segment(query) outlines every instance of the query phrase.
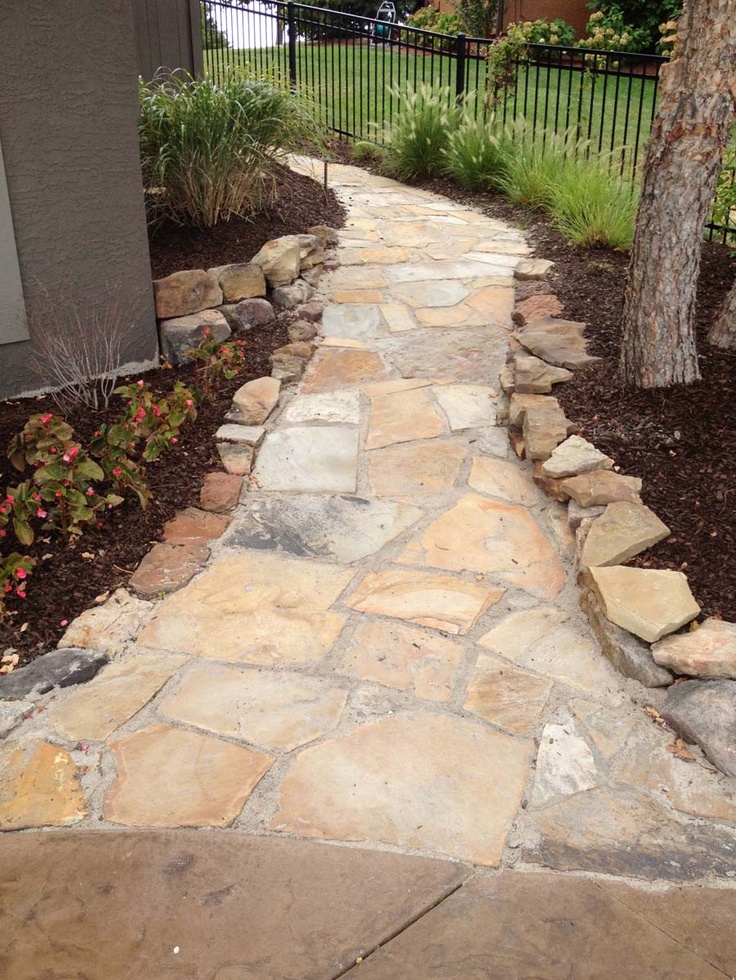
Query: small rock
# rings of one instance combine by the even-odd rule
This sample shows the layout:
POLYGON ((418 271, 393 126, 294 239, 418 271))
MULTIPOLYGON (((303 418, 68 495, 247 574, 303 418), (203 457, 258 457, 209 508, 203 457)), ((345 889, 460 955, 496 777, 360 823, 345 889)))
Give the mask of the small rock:
POLYGON ((264 423, 278 402, 281 384, 278 380, 265 377, 248 382, 239 388, 233 397, 233 410, 238 413, 239 420, 246 425, 260 425, 264 423))
POLYGON ((171 365, 189 363, 190 359, 184 354, 187 350, 198 346, 203 339, 205 328, 209 328, 215 341, 225 341, 231 334, 231 330, 223 314, 219 310, 208 309, 198 313, 162 321, 159 326, 160 341, 162 354, 171 365))
POLYGON ((555 294, 550 292, 544 294, 532 296, 517 303, 516 307, 512 315, 512 321, 517 325, 522 327, 534 320, 547 317, 559 317, 563 310, 563 305, 555 294))
POLYGON ((580 605, 600 646, 603 653, 612 665, 623 675, 637 681, 647 688, 669 686, 675 680, 671 673, 655 663, 649 647, 631 633, 607 619, 594 592, 586 586, 581 586, 579 596, 580 605))
POLYGON ((298 314, 301 319, 310 323, 315 323, 321 321, 323 314, 323 306, 319 303, 313 301, 307 303, 299 309, 298 314))
POLYGON ((139 594, 147 598, 153 598, 163 593, 167 594, 175 591, 187 583, 205 564, 209 555, 209 550, 206 546, 176 545, 165 542, 156 544, 142 560, 129 581, 129 586, 139 594))
POLYGON ((305 269, 300 272, 300 277, 309 285, 316 288, 319 282, 320 277, 324 271, 324 264, 319 264, 310 269, 305 269))
POLYGON ((515 372, 513 366, 507 362, 502 368, 499 375, 499 383, 502 390, 507 394, 512 395, 515 391, 515 372))
POLYGON ((324 224, 318 224, 307 229, 307 233, 322 240, 325 245, 336 245, 339 240, 338 230, 324 224))
POLYGON ((476 445, 479 451, 486 454, 505 459, 508 455, 508 434, 505 428, 489 426, 480 431, 477 440, 476 445))
POLYGON ((516 456, 522 460, 526 458, 526 452, 525 441, 522 433, 510 428, 508 434, 509 442, 516 456))
POLYGON ((512 425, 518 426, 520 418, 525 445, 526 457, 533 460, 547 460, 554 450, 576 427, 564 414, 556 398, 539 395, 527 395, 515 393, 511 398, 510 417, 512 425))
POLYGON ((286 236, 266 243, 252 259, 252 263, 260 266, 270 286, 275 287, 287 285, 295 280, 299 276, 301 261, 301 246, 296 236, 286 236))
POLYGON ((275 319, 276 314, 270 302, 265 299, 253 298, 243 300, 235 305, 225 305, 220 308, 228 323, 233 330, 237 332, 248 331, 271 323, 275 319))
POLYGON ((700 613, 700 608, 692 595, 684 573, 666 570, 634 568, 623 566, 585 568, 582 581, 595 591, 607 619, 651 644, 687 624, 700 613))
POLYGON ((552 403, 559 408, 559 403, 557 399, 535 394, 518 394, 514 393, 511 398, 509 408, 509 424, 517 428, 522 428, 525 415, 529 409, 538 407, 543 408, 552 403))
POLYGON ((241 476, 248 475, 251 471, 254 455, 254 448, 243 444, 225 443, 217 443, 217 449, 221 460, 228 474, 233 474, 241 476))
POLYGON ((297 357, 305 361, 310 360, 316 349, 316 345, 306 342, 294 342, 275 349, 270 357, 272 361, 282 357, 297 357))
POLYGON ((563 560, 570 562, 574 560, 576 553, 576 540, 574 532, 570 529, 567 519, 567 509, 562 503, 556 502, 551 504, 544 510, 542 515, 549 531, 549 536, 563 560))
POLYGON ((551 392, 553 385, 573 379, 573 373, 564 368, 560 368, 550 365, 538 358, 525 352, 514 355, 514 386, 517 393, 531 393, 546 394, 551 392))
POLYGON ((620 564, 669 536, 670 530, 649 508, 642 504, 619 501, 608 505, 604 514, 593 522, 582 551, 581 562, 582 566, 608 566, 620 564))
POLYGON ((274 304, 284 309, 292 309, 306 303, 314 293, 314 288, 309 285, 303 280, 299 279, 289 285, 280 286, 273 289, 272 300, 274 304))
POLYGON ((253 263, 242 263, 220 266, 208 270, 209 274, 215 277, 219 283, 225 304, 237 303, 245 299, 266 296, 266 286, 265 277, 260 266, 253 263))
POLYGON ((242 477, 234 474, 219 472, 215 472, 205 475, 200 495, 200 506, 205 510, 216 513, 231 513, 238 504, 242 487, 242 477))
POLYGON ((241 443, 250 446, 257 447, 261 442, 265 434, 265 428, 258 426, 247 426, 236 424, 227 424, 220 427, 216 432, 215 437, 218 441, 225 442, 241 443))
POLYGON ((324 270, 328 272, 334 271, 340 268, 340 261, 335 257, 330 258, 326 258, 323 264, 324 270))
POLYGON ((573 370, 590 366, 599 363, 601 359, 587 354, 587 343, 583 336, 585 324, 556 318, 543 318, 530 322, 521 329, 515 331, 510 335, 530 352, 548 363, 573 370))
MULTIPOLYGON (((579 504, 575 500, 571 499, 568 505, 568 521, 569 525, 572 530, 577 530, 583 520, 593 520, 603 514, 605 507, 599 506, 584 507, 579 504)), ((562 487, 563 481, 553 481, 562 487)))
POLYGON ((558 446, 544 464, 542 469, 545 475, 560 478, 572 476, 598 469, 610 469, 613 465, 613 460, 602 453, 586 440, 579 436, 573 434, 558 446))
POLYGON ((313 340, 317 335, 317 329, 313 323, 307 322, 302 320, 298 320, 289 326, 288 331, 289 340, 292 342, 301 342, 313 340))
POLYGON ((156 315, 160 320, 180 317, 220 305, 223 300, 222 293, 217 278, 204 270, 189 270, 174 273, 164 278, 153 281, 153 287, 156 315))
POLYGON ((554 266, 553 262, 548 260, 531 258, 532 259, 522 259, 517 265, 514 272, 515 278, 522 281, 544 279, 554 266))
POLYGON ((622 475, 607 469, 598 469, 575 476, 562 479, 561 486, 571 499, 584 508, 604 506, 617 501, 626 501, 632 503, 641 503, 639 495, 642 484, 641 479, 622 475))
POLYGON ((727 776, 736 777, 736 682, 729 680, 713 680, 703 681, 691 680, 670 687, 666 704, 661 710, 662 717, 686 740, 698 744, 705 754, 716 767, 727 776))
POLYGON ((163 534, 163 540, 173 545, 202 546, 222 535, 229 524, 228 518, 191 507, 182 511, 164 525, 163 534))
POLYGON ((100 669, 109 659, 107 655, 98 651, 70 647, 45 653, 26 666, 18 668, 7 674, 0 675, 0 700, 16 701, 24 699, 34 700, 57 687, 62 688, 86 682, 94 677, 100 669))
POLYGON ((532 478, 535 484, 546 493, 559 502, 564 503, 569 499, 567 494, 562 490, 561 485, 562 481, 547 476, 542 469, 543 464, 540 460, 534 463, 532 470, 532 478))
POLYGON ((547 282, 543 280, 527 280, 523 281, 517 279, 515 285, 515 294, 516 302, 520 303, 532 296, 545 295, 553 293, 554 291, 551 285, 547 282))
POLYGON ((698 628, 687 633, 669 636, 652 645, 652 653, 657 663, 670 668, 679 674, 702 678, 724 678, 736 680, 736 624, 710 618, 704 621, 698 628))
POLYGON ((279 361, 274 363, 272 370, 271 377, 279 381, 283 384, 289 384, 300 380, 304 374, 305 366, 305 362, 299 358, 293 357, 282 357, 279 361))

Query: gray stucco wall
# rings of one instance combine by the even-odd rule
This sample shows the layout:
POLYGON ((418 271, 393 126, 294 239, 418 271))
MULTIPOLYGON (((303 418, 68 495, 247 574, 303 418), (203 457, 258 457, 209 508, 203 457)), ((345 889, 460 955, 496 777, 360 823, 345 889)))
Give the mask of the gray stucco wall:
MULTIPOLYGON (((122 347, 121 362, 134 367, 156 362, 157 344, 137 136, 137 73, 131 0, 22 0, 1 0, 0 9, 0 133, 22 282, 31 330, 60 329, 70 310, 83 314, 104 296, 113 297, 118 313, 132 324, 122 347), (36 310, 44 311, 41 325, 36 310), (50 300, 54 315, 47 315, 50 300)), ((44 382, 33 372, 33 341, 0 345, 0 398, 40 389, 44 382)))

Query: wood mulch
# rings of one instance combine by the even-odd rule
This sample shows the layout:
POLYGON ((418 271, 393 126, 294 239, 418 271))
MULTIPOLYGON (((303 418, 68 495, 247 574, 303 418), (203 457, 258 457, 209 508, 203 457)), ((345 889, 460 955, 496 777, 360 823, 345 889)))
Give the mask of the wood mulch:
MULTIPOLYGON (((239 376, 224 384, 212 403, 200 407, 196 421, 183 427, 177 447, 146 467, 153 498, 146 511, 131 499, 108 513, 103 528, 86 530, 76 544, 43 534, 29 549, 19 546, 10 529, 3 543, 3 552, 15 550, 31 554, 39 561, 27 581, 27 599, 12 598, 8 600, 9 620, 0 627, 0 653, 11 647, 21 654, 21 664, 54 647, 65 630, 62 622, 70 622, 98 598, 124 585, 150 546, 160 538, 164 523, 186 506, 197 506, 203 475, 222 468, 212 437, 229 409, 233 392, 248 380, 270 374, 269 354, 288 342, 287 328, 294 314, 284 313, 272 325, 247 332, 247 363, 239 376)), ((344 211, 333 194, 311 180, 285 171, 277 201, 269 210, 248 221, 233 221, 202 232, 160 227, 150 241, 153 278, 186 268, 206 268, 230 262, 248 261, 267 240, 286 234, 301 233, 314 224, 344 225, 344 211)), ((45 412, 60 413, 52 397, 0 402, 0 431, 4 443, 20 430, 30 414, 45 412)), ((121 402, 116 396, 109 410, 94 414, 83 408, 64 415, 80 439, 88 438, 101 423, 119 413, 121 402)), ((178 379, 191 386, 195 380, 192 366, 151 371, 141 376, 163 395, 178 379)), ((0 489, 18 482, 19 476, 2 453, 0 457, 0 489)))

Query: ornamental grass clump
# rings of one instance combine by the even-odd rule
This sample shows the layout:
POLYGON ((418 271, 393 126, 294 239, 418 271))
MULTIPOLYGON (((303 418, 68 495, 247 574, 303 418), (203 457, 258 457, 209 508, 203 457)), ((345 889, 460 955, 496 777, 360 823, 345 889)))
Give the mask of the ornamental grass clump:
POLYGON ((552 189, 548 210, 554 224, 568 241, 585 248, 602 247, 627 250, 632 246, 637 205, 637 194, 634 186, 610 172, 600 160, 579 158, 567 161, 552 189))
POLYGON ((437 177, 443 172, 446 151, 448 147, 450 133, 455 130, 460 120, 461 110, 455 103, 454 96, 450 88, 422 84, 414 91, 409 85, 391 91, 392 97, 398 101, 398 108, 390 128, 386 134, 386 153, 383 169, 389 175, 402 180, 437 177))
POLYGON ((485 190, 499 186, 507 166, 509 149, 506 140, 496 132, 496 126, 493 120, 486 121, 473 119, 468 114, 454 131, 449 134, 444 167, 446 174, 462 186, 475 190, 485 190))
POLYGON ((143 173, 149 221, 167 218, 178 224, 209 227, 234 216, 249 217, 273 199, 276 183, 276 157, 280 152, 317 141, 318 127, 307 103, 274 80, 257 80, 232 70, 218 83, 208 76, 198 81, 185 73, 159 74, 148 84, 140 83, 141 113, 139 131, 143 173))

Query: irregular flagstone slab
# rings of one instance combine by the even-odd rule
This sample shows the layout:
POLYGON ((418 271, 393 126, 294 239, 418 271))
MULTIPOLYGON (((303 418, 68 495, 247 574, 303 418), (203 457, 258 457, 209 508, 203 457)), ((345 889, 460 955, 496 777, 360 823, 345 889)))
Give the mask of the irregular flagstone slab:
POLYGON ((426 390, 418 388, 410 390, 372 397, 368 431, 365 446, 367 450, 381 448, 398 443, 431 438, 444 434, 445 426, 426 390))
POLYGON ((218 513, 230 513, 238 505, 243 482, 242 477, 235 474, 215 472, 207 474, 204 478, 203 485, 200 494, 200 506, 205 510, 218 513))
POLYGON ((341 248, 340 253, 340 261, 343 266, 360 265, 386 265, 390 267, 401 267, 401 263, 408 263, 412 257, 411 249, 405 247, 381 246, 376 245, 362 248, 341 248))
POLYGON ((108 661, 108 655, 97 651, 72 648, 47 652, 30 663, 0 676, 0 707, 3 700, 12 701, 25 698, 35 701, 44 694, 57 687, 61 688, 84 683, 92 679, 108 661))
POLYGON ((597 768, 591 750, 572 722, 562 724, 550 723, 545 726, 540 737, 532 799, 532 807, 543 808, 568 796, 596 787, 598 780, 597 768))
POLYGON ((669 688, 667 701, 661 712, 666 721, 687 740, 698 744, 712 763, 726 775, 736 777, 736 682, 729 680, 707 680, 703 681, 687 681, 669 688))
POLYGON ((82 773, 66 750, 47 742, 35 740, 21 744, 13 741, 4 742, 0 750, 0 831, 6 831, 48 826, 65 827, 78 822, 88 814, 81 782, 82 773))
POLYGON ((375 382, 365 385, 361 390, 370 397, 381 396, 414 389, 431 386, 431 381, 426 379, 410 378, 397 378, 379 382, 375 382))
POLYGON ((381 315, 376 305, 362 304, 355 304, 346 305, 329 305, 325 308, 322 320, 322 331, 325 337, 334 337, 358 339, 371 339, 379 335, 383 326, 381 315))
POLYGON ((543 866, 560 871, 587 871, 595 873, 658 880, 697 880, 714 875, 724 876, 733 869, 733 857, 736 846, 736 831, 721 825, 687 822, 637 789, 624 787, 614 789, 598 788, 569 797, 547 808, 529 813, 520 850, 523 863, 543 866))
POLYGON ((269 665, 323 660, 344 627, 344 616, 328 610, 353 577, 354 570, 273 555, 252 553, 222 557, 213 562, 198 580, 185 590, 166 599, 158 608, 156 617, 141 635, 140 643, 157 649, 176 650, 213 659, 269 665))
POLYGON ((227 547, 282 551, 300 557, 332 557, 344 563, 355 562, 375 553, 413 524, 423 515, 421 509, 406 504, 369 500, 358 497, 306 495, 259 499, 252 501, 225 541, 227 547))
POLYGON ((146 705, 158 692, 177 669, 185 663, 187 658, 183 656, 152 657, 138 656, 110 664, 90 683, 64 700, 51 705, 45 716, 55 729, 71 740, 102 741, 146 705))
POLYGON ((455 330, 438 330, 432 334, 432 344, 417 344, 413 334, 395 337, 384 345, 385 356, 404 377, 436 378, 473 384, 486 384, 491 380, 495 380, 504 361, 508 343, 508 333, 499 327, 466 328, 459 337, 455 330))
POLYGON ((542 279, 547 276, 554 266, 554 262, 548 260, 536 258, 524 259, 517 263, 514 272, 515 278, 521 281, 534 280, 542 279))
MULTIPOLYGON (((555 367, 536 357, 523 353, 517 353, 514 357, 514 385, 517 393, 540 393, 545 394, 551 392, 553 385, 569 381, 573 378, 573 373, 564 368, 555 367)), ((530 301, 535 300, 546 299, 546 297, 532 297, 530 301)))
POLYGON ((454 641, 416 629, 382 621, 360 620, 342 654, 343 669, 353 676, 399 690, 411 690, 420 698, 435 701, 449 701, 452 696, 455 671, 464 658, 464 648, 454 641))
POLYGON ((308 367, 300 390, 304 394, 318 392, 340 390, 348 386, 383 380, 389 376, 385 363, 378 353, 365 350, 335 349, 323 349, 313 358, 308 367))
POLYGON ((201 570, 209 557, 209 547, 200 545, 176 545, 165 542, 154 545, 150 552, 146 554, 129 580, 130 587, 140 595, 149 599, 178 590, 185 585, 201 570))
POLYGON ((642 727, 641 709, 630 704, 627 709, 619 702, 611 706, 574 698, 568 705, 587 737, 604 761, 609 761, 625 754, 628 740, 631 734, 642 727))
POLYGON ((587 354, 587 343, 583 336, 585 324, 550 317, 532 321, 522 328, 512 332, 511 336, 531 353, 545 361, 556 366, 571 369, 580 369, 599 363, 601 359, 587 354))
POLYGON ((221 461, 228 474, 242 477, 250 473, 254 457, 254 447, 244 444, 218 443, 216 447, 221 461))
POLYGON ((261 426, 248 426, 236 424, 226 424, 219 427, 215 434, 215 439, 220 441, 238 443, 256 447, 261 443, 265 434, 265 428, 261 426))
POLYGON ((344 426, 315 427, 295 426, 275 431, 267 436, 260 451, 253 474, 259 486, 267 491, 313 491, 354 493, 356 489, 359 433, 357 429, 344 426))
POLYGON ((160 713, 172 720, 203 729, 215 734, 244 740, 254 745, 290 750, 326 734, 338 724, 349 693, 331 681, 287 672, 273 672, 199 663, 192 668, 177 691, 164 700, 160 707, 160 713))
MULTIPOLYGON (((459 280, 466 281, 476 278, 486 278, 494 273, 485 259, 474 259, 458 259, 423 261, 393 265, 385 270, 386 280, 390 283, 430 283, 446 280, 459 280)), ((505 267, 499 266, 499 275, 511 276, 510 264, 506 262, 505 267)))
POLYGON ((233 397, 233 410, 237 412, 243 424, 258 426, 264 423, 277 404, 280 392, 281 383, 278 379, 266 377, 250 381, 239 388, 233 397))
POLYGON ((551 293, 530 296, 518 303, 513 314, 513 322, 522 327, 528 323, 537 319, 562 316, 563 304, 555 294, 551 293))
POLYGON ((332 422, 346 424, 360 424, 360 415, 359 394, 354 391, 335 391, 309 395, 300 395, 290 402, 281 416, 281 420, 293 424, 298 424, 315 421, 332 422))
POLYGON ((496 420, 496 407, 494 399, 498 394, 490 387, 474 385, 453 385, 432 388, 440 406, 447 417, 452 432, 461 431, 470 428, 493 425, 496 420))
POLYGON ((736 893, 730 889, 695 887, 663 888, 655 891, 612 880, 507 871, 499 875, 473 879, 346 974, 346 980, 445 980, 486 980, 489 963, 497 980, 570 980, 621 980, 625 977, 676 980, 719 980, 736 975, 736 945, 730 925, 736 912, 736 893))
POLYGON ((171 827, 200 826, 226 827, 238 816, 249 794, 274 761, 272 756, 204 735, 159 724, 137 732, 111 744, 118 774, 104 798, 104 817, 111 822, 128 826, 171 827))
POLYGON ((580 590, 580 607, 586 614, 590 625, 603 653, 612 665, 623 675, 637 680, 647 688, 668 686, 675 680, 671 673, 655 662, 650 647, 631 633, 607 619, 593 591, 582 584, 580 590))
POLYGON ((636 555, 669 536, 670 530, 649 508, 642 504, 620 501, 609 504, 602 516, 593 521, 586 538, 581 555, 581 566, 604 566, 617 565, 636 555))
POLYGON ((704 621, 696 630, 683 634, 669 636, 653 644, 651 651, 655 661, 662 666, 671 668, 677 673, 703 678, 729 678, 736 681, 736 624, 710 618, 704 621))
POLYGON ((489 320, 486 316, 466 303, 461 303, 453 307, 445 308, 435 308, 419 309, 415 311, 417 321, 423 326, 432 328, 463 327, 477 327, 485 325, 489 320))
POLYGON ((503 596, 503 590, 461 580, 450 576, 427 572, 394 569, 367 575, 361 582, 348 601, 348 605, 360 612, 365 612, 407 620, 418 625, 428 626, 452 634, 464 634, 469 631, 478 617, 503 596))
POLYGON ((350 290, 339 290, 333 291, 330 297, 331 302, 341 304, 370 304, 381 303, 383 300, 383 292, 378 290, 366 289, 354 289, 350 290))
POLYGON ((585 508, 607 505, 617 501, 627 501, 633 503, 640 503, 641 479, 623 475, 607 469, 599 469, 563 479, 560 485, 562 491, 579 505, 585 508))
POLYGON ((381 314, 391 333, 399 333, 417 329, 418 325, 413 315, 410 311, 407 306, 401 303, 382 303, 380 307, 381 314))
POLYGON ((559 593, 566 581, 566 573, 538 525, 524 508, 483 498, 476 494, 467 494, 439 518, 425 531, 420 540, 411 542, 397 560, 402 564, 425 565, 446 570, 493 574, 507 584, 518 587, 540 598, 551 599, 559 593))
POLYGON ((369 458, 369 480, 372 494, 377 497, 389 497, 413 499, 417 495, 423 495, 441 492, 452 488, 458 478, 461 467, 468 450, 460 441, 435 439, 431 441, 396 445, 371 452, 369 458))
POLYGON ((595 593, 601 604, 604 613, 610 621, 651 643, 676 630, 696 617, 701 611, 692 594, 685 575, 681 572, 613 566, 609 567, 590 567, 584 571, 584 580, 595 593))
MULTIPOLYGON (((548 460, 560 443, 564 441, 571 431, 577 426, 567 418, 555 399, 547 398, 547 404, 526 410, 523 421, 523 436, 526 456, 532 460, 548 460)), ((514 398, 518 397, 515 393, 514 398)))
POLYGON ((170 980, 174 977, 263 980, 291 977, 301 980, 321 980, 342 972, 454 891, 471 872, 456 862, 271 837, 202 832, 198 830, 136 831, 130 829, 56 834, 9 834, 0 839, 6 931, 13 936, 2 951, 5 980, 36 980, 47 976, 131 980, 136 976, 170 980), (56 897, 65 896, 62 910, 56 897))
POLYGON ((501 623, 483 635, 478 641, 480 645, 511 660, 518 660, 534 644, 557 628, 567 618, 567 614, 556 606, 545 606, 511 613, 503 619, 501 623))
POLYGON ((377 841, 399 846, 445 853, 459 859, 493 867, 499 865, 507 832, 519 805, 530 762, 530 743, 482 728, 466 721, 417 712, 384 718, 362 726, 350 733, 302 751, 286 776, 281 788, 278 811, 269 824, 271 830, 294 833, 298 836, 349 841, 377 841))
POLYGON ((541 516, 543 526, 561 558, 567 562, 573 562, 576 555, 576 539, 575 532, 571 530, 567 517, 567 508, 558 502, 552 501, 543 509, 541 516))
POLYGON ((530 507, 540 502, 542 498, 533 481, 528 474, 521 470, 517 464, 484 457, 476 457, 473 462, 471 473, 468 480, 469 486, 478 491, 512 503, 530 507))
POLYGON ((199 546, 219 537, 225 530, 229 523, 229 518, 216 514, 203 511, 192 507, 187 507, 164 525, 163 539, 172 545, 182 545, 199 546))
POLYGON ((498 426, 496 427, 486 427, 479 435, 475 444, 479 451, 500 458, 507 458, 509 445, 507 431, 505 427, 498 426))
POLYGON ((154 606, 150 603, 132 596, 124 589, 118 589, 102 604, 87 610, 72 622, 57 645, 61 648, 75 647, 93 649, 112 656, 120 652, 136 637, 142 626, 149 618, 154 606))
POLYGON ((457 280, 450 280, 407 283, 394 286, 391 291, 392 297, 416 309, 421 308, 452 307, 469 297, 472 291, 470 287, 457 280))
POLYGON ((0 701, 0 736, 5 736, 21 723, 25 716, 33 712, 34 702, 21 700, 14 701, 0 701))
POLYGON ((602 469, 610 469, 613 465, 613 460, 598 450, 588 441, 577 435, 572 435, 556 448, 549 459, 544 462, 542 470, 545 475, 556 479, 573 476, 595 470, 602 469))
POLYGON ((467 300, 467 305, 482 314, 488 322, 510 329, 511 325, 511 316, 514 306, 514 287, 488 286, 479 290, 467 300))
POLYGON ((492 723, 517 734, 528 734, 536 725, 543 711, 553 685, 549 680, 508 666, 486 655, 480 655, 467 688, 467 695, 464 708, 492 723))
POLYGON ((331 273, 330 284, 333 290, 344 289, 379 289, 386 286, 386 281, 383 268, 375 268, 371 269, 343 266, 331 273))

